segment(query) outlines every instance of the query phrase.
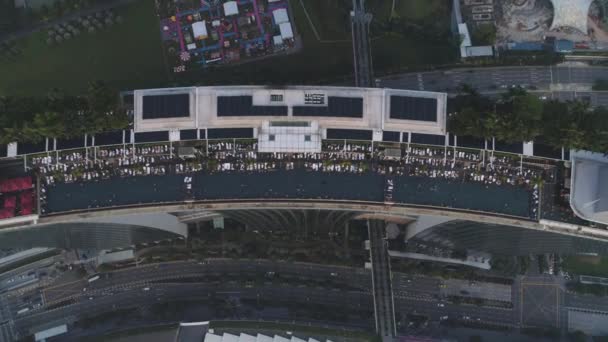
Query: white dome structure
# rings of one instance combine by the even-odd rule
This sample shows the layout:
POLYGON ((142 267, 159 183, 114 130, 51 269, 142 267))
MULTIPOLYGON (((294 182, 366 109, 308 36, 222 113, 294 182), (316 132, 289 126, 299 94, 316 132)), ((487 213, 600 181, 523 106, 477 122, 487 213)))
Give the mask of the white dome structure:
POLYGON ((573 28, 587 35, 588 15, 590 6, 593 0, 551 0, 554 10, 554 15, 552 24, 550 29, 553 30, 563 27, 573 28))

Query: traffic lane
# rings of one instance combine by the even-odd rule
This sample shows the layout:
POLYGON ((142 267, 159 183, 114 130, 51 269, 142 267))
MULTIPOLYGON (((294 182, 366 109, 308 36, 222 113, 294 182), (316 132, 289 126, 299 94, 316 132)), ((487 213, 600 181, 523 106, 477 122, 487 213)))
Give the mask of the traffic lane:
POLYGON ((393 287, 394 291, 409 291, 426 293, 439 295, 440 291, 440 287, 442 283, 442 280, 438 278, 418 275, 411 275, 398 272, 393 272, 393 287))
POLYGON ((449 319, 466 320, 477 321, 492 324, 515 325, 517 321, 517 315, 513 309, 509 309, 485 307, 480 307, 472 305, 454 304, 444 302, 395 297, 395 311, 404 314, 419 314, 427 316, 433 321, 440 321, 442 317, 448 316, 449 319), (470 317, 466 319, 464 317, 470 317))
POLYGON ((16 323, 21 331, 34 331, 35 327, 53 322, 60 324, 72 322, 83 315, 91 316, 98 315, 104 312, 113 311, 123 308, 135 307, 168 301, 202 299, 207 299, 213 296, 228 298, 237 296, 241 298, 256 299, 269 299, 289 303, 297 302, 302 303, 308 302, 318 304, 356 309, 362 309, 371 308, 373 300, 371 295, 359 292, 339 291, 331 291, 305 288, 279 287, 248 288, 227 286, 211 287, 200 284, 190 283, 192 284, 158 284, 148 290, 137 287, 103 296, 93 296, 88 299, 66 306, 46 311, 42 311, 16 319, 16 323))
POLYGON ((544 87, 552 84, 591 84, 600 79, 608 79, 608 67, 580 67, 576 66, 542 67, 531 66, 529 67, 509 67, 462 69, 393 75, 380 79, 380 86, 387 87, 413 89, 419 89, 419 84, 424 84, 424 90, 454 90, 462 83, 467 83, 480 90, 485 90, 504 85, 532 85, 538 87, 544 87))
POLYGON ((316 280, 330 280, 337 283, 345 283, 363 288, 371 288, 371 276, 368 270, 361 268, 354 268, 333 266, 263 261, 216 261, 207 263, 185 262, 147 265, 101 274, 98 280, 91 282, 82 281, 46 289, 48 298, 60 296, 61 293, 74 294, 81 292, 85 288, 92 290, 116 286, 120 284, 132 282, 148 282, 165 279, 179 279, 203 276, 220 276, 225 275, 244 276, 251 276, 266 275, 270 273, 316 280))
POLYGON ((577 308, 588 310, 594 310, 599 311, 608 312, 608 297, 600 297, 592 295, 577 294, 575 293, 567 292, 565 296, 565 301, 564 306, 568 307, 577 308))

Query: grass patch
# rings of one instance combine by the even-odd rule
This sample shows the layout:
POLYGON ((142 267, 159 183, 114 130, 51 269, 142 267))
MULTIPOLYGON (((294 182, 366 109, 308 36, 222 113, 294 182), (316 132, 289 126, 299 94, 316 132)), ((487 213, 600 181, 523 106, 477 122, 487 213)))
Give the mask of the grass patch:
MULTIPOLYGON (((323 1, 304 1, 302 2, 306 8, 312 22, 320 36, 324 40, 347 40, 351 38, 350 29, 350 10, 352 1, 346 0, 325 0, 323 1)), ((299 1, 295 1, 291 5, 301 7, 299 1)))
MULTIPOLYGON (((418 21, 433 17, 438 13, 443 13, 447 10, 449 13, 449 1, 441 0, 396 0, 395 9, 395 15, 401 18, 418 21)), ((382 1, 386 3, 391 1, 382 1)))
MULTIPOLYGON (((179 76, 178 85, 253 84, 270 84, 274 85, 295 84, 310 84, 347 83, 351 81, 353 76, 353 62, 349 15, 352 2, 343 0, 321 1, 304 0, 307 11, 322 39, 347 39, 342 42, 323 43, 318 41, 315 36, 299 0, 289 0, 293 14, 297 31, 301 35, 304 47, 302 51, 292 55, 269 58, 261 61, 225 67, 211 68, 179 76), (333 10, 336 5, 342 6, 333 10)), ((435 25, 429 29, 434 32, 439 31, 442 38, 430 40, 408 32, 388 32, 388 19, 391 8, 383 2, 370 2, 368 10, 374 14, 374 23, 371 32, 372 39, 371 43, 374 69, 377 75, 416 69, 430 65, 447 64, 455 61, 457 50, 448 42, 449 32, 448 24, 443 24, 438 28, 436 22, 441 21, 449 22, 449 6, 434 8, 439 10, 427 19, 435 25)), ((410 0, 423 5, 428 0, 410 0)))
POLYGON ((3 61, 0 65, 0 95, 37 95, 46 94, 50 88, 60 88, 71 94, 80 94, 86 91, 88 82, 96 80, 102 80, 117 88, 132 88, 164 85, 167 80, 165 67, 163 63, 158 20, 155 14, 153 0, 141 0, 115 10, 124 18, 124 22, 91 34, 82 32, 79 36, 56 46, 47 46, 46 41, 47 31, 37 32, 18 42, 17 46, 22 50, 22 54, 12 61, 3 61))
POLYGON ((604 277, 608 277, 608 257, 592 256, 569 256, 564 258, 563 262, 563 266, 564 270, 580 275, 584 275, 604 277))

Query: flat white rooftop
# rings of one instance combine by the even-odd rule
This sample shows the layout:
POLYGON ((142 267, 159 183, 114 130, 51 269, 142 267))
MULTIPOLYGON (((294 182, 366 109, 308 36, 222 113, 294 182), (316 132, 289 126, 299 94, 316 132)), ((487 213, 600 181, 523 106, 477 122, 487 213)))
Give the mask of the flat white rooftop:
POLYGON ((261 86, 224 86, 220 87, 194 87, 136 90, 134 94, 135 124, 135 132, 163 131, 192 129, 244 127, 261 128, 266 121, 301 121, 305 120, 317 122, 320 130, 331 128, 344 129, 373 130, 376 134, 386 131, 421 133, 442 135, 446 134, 446 114, 447 94, 434 92, 377 88, 294 86, 276 88, 261 86))
POLYGON ((571 179, 571 185, 570 204, 575 214, 583 219, 604 224, 608 224, 608 158, 604 154, 585 151, 571 151, 572 172, 571 179))

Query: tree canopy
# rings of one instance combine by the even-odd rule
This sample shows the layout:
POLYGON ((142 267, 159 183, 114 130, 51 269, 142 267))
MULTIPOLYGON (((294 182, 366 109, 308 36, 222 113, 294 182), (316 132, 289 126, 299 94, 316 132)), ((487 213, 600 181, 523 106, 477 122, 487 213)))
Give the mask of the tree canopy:
POLYGON ((511 89, 497 99, 491 99, 481 95, 469 87, 463 87, 461 93, 451 101, 448 130, 456 135, 467 136, 489 139, 493 137, 500 141, 512 143, 517 142, 539 140, 555 148, 582 149, 598 152, 608 153, 608 109, 601 107, 592 108, 588 103, 581 101, 560 102, 556 100, 542 100, 520 88, 511 89))
POLYGON ((57 89, 50 90, 46 97, 0 97, 0 143, 4 144, 15 141, 20 142, 38 142, 46 137, 53 138, 69 138, 111 130, 126 128, 129 124, 125 109, 120 104, 117 91, 112 89, 102 82, 92 82, 85 97, 68 95, 57 89))

